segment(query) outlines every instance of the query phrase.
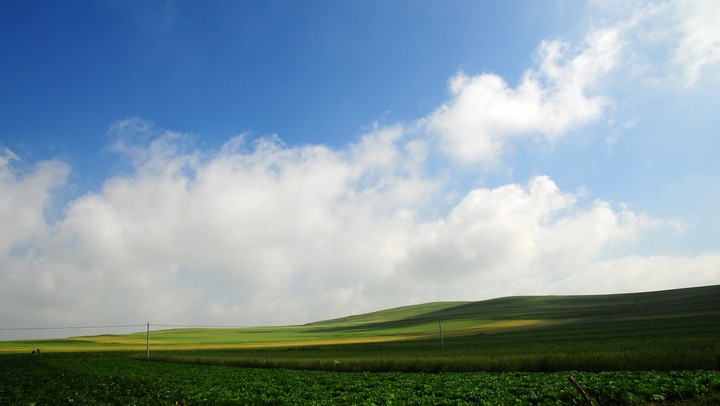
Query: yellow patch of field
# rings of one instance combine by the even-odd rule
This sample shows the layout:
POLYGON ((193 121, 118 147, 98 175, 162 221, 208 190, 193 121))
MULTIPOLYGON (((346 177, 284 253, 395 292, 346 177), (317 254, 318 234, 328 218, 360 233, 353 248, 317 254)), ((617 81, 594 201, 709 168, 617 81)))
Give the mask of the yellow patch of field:
POLYGON ((140 338, 120 336, 99 336, 79 337, 67 339, 70 341, 74 341, 86 343, 108 344, 119 345, 133 346, 134 345, 146 345, 146 338, 140 338))
POLYGON ((533 326, 547 322, 544 320, 501 320, 487 323, 484 323, 473 326, 448 330, 446 335, 462 335, 484 333, 490 333, 496 331, 514 328, 533 326))
MULTIPOLYGON (((282 340, 261 333, 256 337, 257 341, 237 341, 237 335, 209 342, 205 339, 194 340, 190 337, 184 340, 170 339, 164 331, 163 338, 154 338, 151 331, 149 344, 152 351, 231 349, 257 349, 289 347, 343 345, 407 341, 421 339, 433 339, 440 334, 433 323, 426 329, 388 335, 366 336, 356 336, 350 335, 328 338, 319 338, 297 339, 297 337, 282 340)), ((145 336, 101 335, 97 336, 75 337, 50 343, 16 342, 0 343, 0 352, 29 353, 39 346, 46 352, 145 351, 147 343, 145 336)), ((475 324, 459 323, 448 323, 444 328, 444 335, 448 337, 494 332, 514 328, 532 326, 547 322, 542 320, 497 320, 495 321, 480 321, 475 324)), ((219 332, 218 338, 224 334, 219 332)))
POLYGON ((151 351, 182 350, 243 349, 262 349, 309 346, 321 346, 347 344, 358 344, 387 342, 406 341, 421 338, 425 338, 425 335, 418 335, 414 336, 393 336, 371 337, 343 338, 320 340, 286 341, 246 343, 225 343, 203 344, 181 343, 156 343, 150 340, 150 345, 151 351))

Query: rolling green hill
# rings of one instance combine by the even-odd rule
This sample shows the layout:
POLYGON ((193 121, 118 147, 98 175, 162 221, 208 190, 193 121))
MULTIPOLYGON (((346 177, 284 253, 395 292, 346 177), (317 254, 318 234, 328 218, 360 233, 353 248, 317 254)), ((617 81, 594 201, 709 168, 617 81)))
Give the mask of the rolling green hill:
POLYGON ((498 330, 494 326, 525 327, 524 332, 529 326, 539 331, 550 326, 555 330, 562 326, 566 329, 574 327, 585 329, 595 327, 600 330, 619 328, 627 330, 647 330, 666 331, 674 329, 697 331, 707 329, 712 330, 720 324, 720 285, 651 292, 601 295, 561 296, 519 296, 472 302, 440 302, 401 307, 382 311, 313 323, 307 325, 330 332, 347 331, 387 331, 400 329, 409 330, 414 326, 426 325, 430 322, 437 323, 438 317, 449 327, 448 332, 460 330, 466 333, 498 330))
POLYGON ((357 371, 541 371, 584 370, 588 371, 641 370, 720 369, 720 285, 655 292, 584 296, 532 296, 510 297, 474 302, 441 302, 402 307, 297 326, 223 331, 171 331, 154 333, 159 341, 174 342, 178 349, 191 348, 190 341, 206 344, 189 351, 172 351, 159 354, 156 358, 170 361, 231 364, 244 366, 357 371), (207 346, 211 341, 218 344, 213 351, 207 346))
POLYGON ((471 302, 439 302, 408 306, 307 324, 311 326, 343 326, 374 325, 381 328, 384 323, 391 324, 398 322, 409 323, 440 315, 447 319, 502 320, 533 319, 549 320, 568 319, 648 318, 648 310, 659 318, 694 315, 717 315, 720 311, 720 285, 651 292, 601 295, 553 296, 518 296, 471 302))
POLYGON ((253 403, 260 399, 294 399, 304 403, 319 398, 312 394, 332 394, 331 398, 342 403, 367 402, 368 393, 377 393, 377 403, 416 403, 420 392, 426 404, 469 402, 546 404, 581 403, 567 377, 577 378, 597 404, 685 404, 719 404, 720 385, 720 285, 658 292, 585 296, 521 296, 473 302, 439 302, 402 307, 295 326, 230 329, 200 328, 150 331, 132 334, 77 337, 59 340, 0 342, 0 352, 26 352, 22 354, 0 354, 0 398, 19 403, 37 403, 39 387, 46 401, 88 399, 85 403, 118 403, 118 394, 127 395, 130 403, 163 403, 176 399, 190 399, 202 404, 215 395, 229 403, 253 403), (29 353, 34 348, 42 348, 41 355, 29 353), (462 393, 449 401, 452 393, 462 393), (499 390, 508 392, 500 399, 499 390))
POLYGON ((147 343, 155 357, 256 366, 277 366, 307 368, 326 368, 330 360, 342 361, 344 369, 397 370, 408 364, 412 370, 532 370, 573 368, 578 369, 637 369, 720 368, 720 285, 654 292, 583 296, 519 296, 472 302, 441 302, 407 306, 364 314, 294 326, 229 329, 200 328, 151 331, 148 343, 145 333, 75 337, 57 340, 0 342, 0 352, 28 352, 41 346, 44 352, 77 351, 135 351, 144 355, 147 343))

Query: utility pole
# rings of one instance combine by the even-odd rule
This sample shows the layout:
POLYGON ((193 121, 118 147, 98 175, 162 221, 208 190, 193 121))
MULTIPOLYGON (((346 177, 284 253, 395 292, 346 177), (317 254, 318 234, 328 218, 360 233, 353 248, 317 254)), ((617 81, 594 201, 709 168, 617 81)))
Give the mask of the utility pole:
POLYGON ((146 338, 146 357, 149 361, 150 352, 149 347, 149 336, 150 328, 150 324, 148 321, 147 325, 146 338))
POLYGON ((439 315, 438 314, 439 332, 441 343, 441 347, 444 347, 444 342, 442 329, 441 316, 439 315))

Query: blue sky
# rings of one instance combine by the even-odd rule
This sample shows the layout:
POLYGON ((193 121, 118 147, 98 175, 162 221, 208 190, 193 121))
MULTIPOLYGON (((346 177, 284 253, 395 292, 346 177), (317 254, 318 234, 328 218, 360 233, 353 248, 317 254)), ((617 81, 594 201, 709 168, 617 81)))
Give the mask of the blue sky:
POLYGON ((467 1, 229 2, 4 2, 0 7, 0 216, 0 319, 6 327, 145 323, 246 324, 297 323, 431 300, 476 300, 514 294, 577 294, 662 289, 720 283, 720 177, 717 100, 720 83, 720 9, 713 1, 535 2, 483 2, 467 1))
POLYGON ((3 98, 2 130, 9 148, 43 157, 65 154, 80 165, 96 157, 108 141, 104 135, 110 123, 120 118, 139 116, 160 125, 194 134, 210 146, 220 145, 229 137, 248 130, 256 135, 279 134, 287 144, 321 143, 340 148, 356 139, 376 120, 388 122, 414 120, 430 112, 446 98, 446 79, 460 68, 481 72, 492 66, 492 70, 516 81, 532 58, 538 37, 555 33, 553 21, 567 16, 571 21, 578 12, 559 5, 550 11, 531 2, 501 5, 454 1, 448 4, 401 2, 309 2, 263 2, 262 6, 244 2, 219 2, 211 5, 188 2, 147 4, 143 2, 79 2, 72 4, 10 2, 3 5, 2 50, 10 56, 3 65, 3 93, 18 96, 3 98), (522 27, 530 36, 504 28, 508 26, 522 27))

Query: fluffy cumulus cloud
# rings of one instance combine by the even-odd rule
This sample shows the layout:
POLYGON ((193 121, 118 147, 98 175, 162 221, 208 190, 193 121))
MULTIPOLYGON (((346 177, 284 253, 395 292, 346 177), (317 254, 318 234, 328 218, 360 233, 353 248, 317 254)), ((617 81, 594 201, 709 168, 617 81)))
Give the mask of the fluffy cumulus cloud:
POLYGON ((449 80, 451 99, 428 117, 425 123, 428 132, 437 136, 444 151, 458 162, 466 164, 494 164, 501 160, 507 144, 521 137, 551 142, 585 125, 599 120, 614 103, 612 98, 602 93, 600 83, 614 72, 625 86, 633 86, 633 82, 641 82, 655 86, 672 87, 678 84, 687 87, 696 86, 705 75, 717 78, 720 56, 720 4, 711 0, 679 0, 668 2, 630 2, 620 5, 613 2, 599 2, 594 6, 613 23, 604 28, 591 31, 579 45, 575 46, 563 40, 545 40, 537 49, 535 66, 525 72, 517 85, 509 84, 506 79, 492 73, 473 75, 460 72, 449 80), (621 65, 622 72, 616 72, 621 65))
POLYGON ((133 321, 152 318, 182 322, 249 323, 308 321, 315 314, 330 314, 333 307, 359 306, 363 285, 377 283, 390 271, 396 243, 418 209, 437 188, 434 182, 420 176, 424 150, 421 140, 400 141, 401 128, 379 129, 344 151, 334 151, 322 146, 286 147, 275 137, 262 138, 248 146, 242 136, 230 140, 221 150, 210 153, 186 148, 188 136, 156 130, 154 135, 128 133, 153 131, 145 121, 132 119, 113 124, 112 132, 118 137, 114 149, 125 155, 132 166, 131 174, 108 178, 100 192, 88 194, 68 204, 63 219, 48 227, 42 220, 42 206, 54 184, 51 177, 42 183, 12 175, 6 165, 4 189, 30 191, 27 182, 39 183, 30 205, 19 198, 7 203, 7 217, 30 211, 32 222, 7 223, 2 290, 10 313, 22 314, 20 295, 32 302, 54 302, 44 319, 73 321, 75 314, 101 324, 104 319, 133 321), (33 242, 33 250, 17 255, 7 255, 24 237, 45 230, 41 239, 33 242))
POLYGON ((513 88, 500 76, 488 73, 472 76, 460 72, 450 80, 452 100, 438 109, 428 120, 428 130, 438 135, 446 152, 463 163, 497 161, 501 156, 504 144, 514 137, 525 136, 539 136, 551 140, 566 134, 569 130, 600 118, 609 101, 604 97, 592 94, 593 89, 600 78, 614 67, 621 47, 616 30, 609 29, 595 31, 588 35, 582 46, 576 49, 561 40, 545 41, 539 46, 537 67, 526 71, 517 87, 513 88))
POLYGON ((467 298, 480 293, 484 296, 492 292, 538 293, 551 290, 550 286, 563 285, 566 278, 609 255, 617 245, 635 240, 642 231, 667 225, 600 200, 582 206, 577 194, 561 192, 548 176, 533 177, 527 185, 510 184, 491 189, 478 189, 470 191, 444 218, 421 226, 421 231, 413 240, 402 268, 415 280, 428 285, 426 289, 442 292, 446 295, 452 292, 464 291, 467 298))
MULTIPOLYGON (((522 183, 470 190, 448 213, 433 217, 421 214, 442 192, 442 186, 421 169, 427 149, 422 140, 413 139, 401 127, 376 129, 342 152, 319 146, 288 147, 272 136, 248 143, 243 136, 232 139, 219 151, 203 152, 187 147, 186 135, 158 131, 143 145, 126 145, 121 149, 133 166, 130 173, 107 179, 101 191, 82 196, 68 204, 61 219, 49 225, 42 215, 54 188, 61 186, 69 168, 57 162, 43 162, 24 174, 15 173, 6 153, 3 163, 3 205, 2 300, 3 320, 18 326, 29 313, 37 324, 95 324, 144 322, 240 325, 302 322, 402 304, 442 299, 475 299, 515 293, 579 292, 591 290, 584 283, 600 274, 612 275, 601 288, 620 283, 624 289, 645 288, 645 278, 655 274, 655 288, 716 281, 718 257, 712 256, 667 262, 684 268, 694 276, 678 281, 669 265, 656 270, 657 258, 607 258, 615 246, 635 240, 644 231, 664 224, 601 200, 586 203, 581 195, 561 191, 549 176, 539 176, 522 183)), ((114 125, 133 126, 148 124, 135 119, 114 125)))
POLYGON ((47 226, 45 219, 44 212, 51 202, 51 195, 53 190, 62 186, 69 172, 69 167, 64 163, 57 161, 44 161, 20 173, 15 168, 12 161, 20 161, 19 157, 7 148, 3 148, 0 158, 0 210, 0 223, 5 231, 0 234, 0 258, 6 257, 12 248, 24 244, 32 245, 33 241, 41 237, 46 231, 47 226))

